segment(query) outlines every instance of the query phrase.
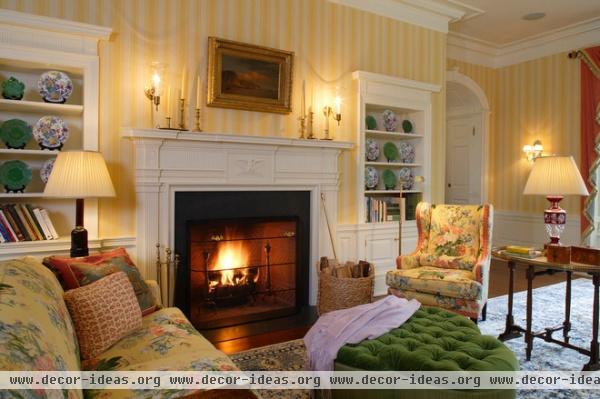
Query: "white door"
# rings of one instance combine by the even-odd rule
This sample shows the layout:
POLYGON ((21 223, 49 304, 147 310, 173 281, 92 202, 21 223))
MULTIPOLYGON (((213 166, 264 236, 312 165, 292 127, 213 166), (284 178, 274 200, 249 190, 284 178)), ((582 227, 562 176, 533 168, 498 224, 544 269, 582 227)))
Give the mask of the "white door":
POLYGON ((476 204, 481 203, 482 171, 482 148, 481 115, 477 114, 461 117, 455 117, 447 120, 446 168, 445 202, 449 204, 476 204))

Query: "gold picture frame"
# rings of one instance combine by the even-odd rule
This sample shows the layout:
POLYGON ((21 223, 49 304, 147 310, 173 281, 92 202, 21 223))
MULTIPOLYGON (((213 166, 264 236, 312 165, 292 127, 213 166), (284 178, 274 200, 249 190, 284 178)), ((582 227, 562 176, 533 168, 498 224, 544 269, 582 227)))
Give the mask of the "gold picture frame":
POLYGON ((264 112, 283 113, 291 113, 291 101, 294 52, 287 51, 211 37, 209 37, 208 54, 208 79, 207 86, 208 94, 207 105, 213 107, 220 107, 264 112))

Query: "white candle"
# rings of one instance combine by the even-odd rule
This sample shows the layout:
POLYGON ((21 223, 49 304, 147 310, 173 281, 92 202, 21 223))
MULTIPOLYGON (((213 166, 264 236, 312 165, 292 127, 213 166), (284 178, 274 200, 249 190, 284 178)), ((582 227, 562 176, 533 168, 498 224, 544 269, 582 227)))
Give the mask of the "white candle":
POLYGON ((340 96, 336 96, 334 100, 335 108, 335 113, 337 114, 341 114, 341 100, 340 96))
POLYGON ((302 85, 302 95, 301 112, 301 116, 304 117, 306 115, 305 108, 306 88, 305 87, 305 80, 303 80, 302 85))
POLYGON ((179 98, 181 99, 183 98, 187 98, 187 93, 186 89, 187 85, 187 78, 186 67, 184 66, 182 73, 181 87, 180 96, 179 98))
POLYGON ((196 82, 196 109, 200 109, 201 99, 201 82, 200 75, 198 74, 196 82))
POLYGON ((169 117, 170 117, 171 113, 170 115, 171 108, 170 110, 170 100, 171 90, 170 85, 167 89, 166 102, 165 100, 166 112, 166 116, 169 117))

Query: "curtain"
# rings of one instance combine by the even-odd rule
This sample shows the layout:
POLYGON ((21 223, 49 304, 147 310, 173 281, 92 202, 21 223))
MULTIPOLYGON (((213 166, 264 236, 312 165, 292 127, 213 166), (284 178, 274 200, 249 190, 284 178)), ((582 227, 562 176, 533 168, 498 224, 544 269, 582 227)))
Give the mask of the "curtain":
POLYGON ((582 198, 581 232, 582 242, 589 243, 591 235, 594 230, 594 217, 598 191, 596 178, 598 169, 600 165, 600 45, 568 54, 572 58, 579 58, 581 74, 581 114, 580 118, 581 134, 581 172, 591 194, 586 198, 582 198))

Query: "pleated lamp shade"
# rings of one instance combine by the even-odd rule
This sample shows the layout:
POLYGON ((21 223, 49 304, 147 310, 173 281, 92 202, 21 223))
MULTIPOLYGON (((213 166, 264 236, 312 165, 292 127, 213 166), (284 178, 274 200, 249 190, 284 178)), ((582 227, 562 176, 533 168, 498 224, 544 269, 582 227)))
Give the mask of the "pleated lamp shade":
POLYGON ((572 156, 544 156, 536 159, 525 186, 523 193, 527 195, 552 195, 556 196, 573 195, 587 195, 589 194, 581 175, 572 156))
POLYGON ((99 152, 87 151, 65 151, 58 154, 44 191, 44 196, 52 197, 81 199, 88 198, 111 197, 115 197, 115 191, 105 162, 103 157, 99 152))

